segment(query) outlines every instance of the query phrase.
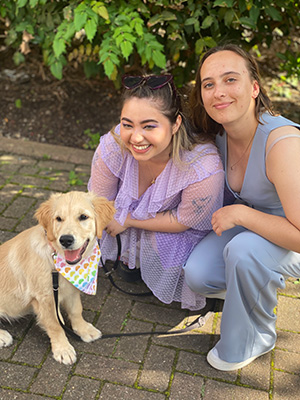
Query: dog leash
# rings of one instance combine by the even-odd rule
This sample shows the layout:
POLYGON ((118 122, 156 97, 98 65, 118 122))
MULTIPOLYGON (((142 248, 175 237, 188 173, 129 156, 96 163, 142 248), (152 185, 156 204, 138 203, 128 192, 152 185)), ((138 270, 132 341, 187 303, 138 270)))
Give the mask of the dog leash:
MULTIPOLYGON (((189 332, 189 331, 203 327, 210 316, 215 312, 221 311, 222 309, 218 303, 219 299, 207 299, 206 306, 201 310, 202 314, 184 328, 171 331, 140 332, 118 333, 106 334, 101 336, 101 339, 115 338, 120 337, 130 337, 150 335, 176 335, 189 332)), ((59 285, 59 273, 55 268, 52 272, 52 281, 56 312, 57 318, 61 327, 65 330, 65 332, 77 340, 82 341, 81 337, 75 333, 72 329, 66 326, 61 320, 59 313, 58 293, 59 285)), ((113 286, 123 293, 138 296, 147 296, 152 295, 152 292, 138 293, 133 293, 127 292, 115 284, 115 283, 111 275, 117 269, 119 265, 121 253, 121 240, 119 235, 116 235, 118 250, 117 257, 114 263, 112 270, 108 271, 101 257, 101 262, 105 272, 113 286)))
MULTIPOLYGON (((213 313, 218 311, 216 308, 218 299, 208 299, 206 306, 201 310, 203 315, 201 315, 194 320, 188 325, 184 328, 172 331, 158 331, 150 332, 152 331, 143 332, 115 333, 102 335, 101 339, 117 338, 122 337, 132 337, 150 335, 176 335, 189 332, 189 331, 203 327, 209 318, 213 313)), ((58 309, 58 294, 59 284, 58 282, 59 278, 59 274, 56 270, 52 272, 52 279, 54 296, 55 302, 56 314, 59 322, 64 331, 78 341, 82 341, 81 337, 75 333, 72 329, 66 326, 61 320, 58 309)))
POLYGON ((115 282, 112 276, 113 273, 118 269, 120 261, 121 253, 121 239, 119 234, 116 235, 117 245, 118 250, 117 253, 117 257, 111 270, 108 270, 108 269, 103 261, 102 256, 100 260, 105 273, 105 276, 107 276, 111 283, 116 289, 125 294, 130 295, 142 297, 152 295, 152 291, 138 293, 134 293, 128 292, 118 286, 115 282))

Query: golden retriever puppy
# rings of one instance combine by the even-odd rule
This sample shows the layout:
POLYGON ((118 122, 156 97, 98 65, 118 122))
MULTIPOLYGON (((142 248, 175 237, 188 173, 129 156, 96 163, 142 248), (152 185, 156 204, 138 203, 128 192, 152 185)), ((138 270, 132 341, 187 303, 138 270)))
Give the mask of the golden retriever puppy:
MULTIPOLYGON (((92 193, 79 192, 74 191, 64 194, 54 194, 38 208, 35 214, 39 224, 24 231, 0 246, 0 318, 4 318, 9 320, 18 318, 32 311, 36 314, 38 323, 47 333, 50 339, 54 360, 66 364, 73 364, 76 360, 76 354, 57 318, 52 286, 52 271, 55 267, 53 256, 53 252, 59 254, 70 266, 89 256, 98 238, 102 237, 102 231, 112 219, 115 212, 114 204, 103 197, 98 197, 92 193)), ((66 311, 74 331, 86 342, 90 342, 101 337, 101 332, 82 318, 82 306, 80 298, 80 291, 59 273, 59 304, 63 306, 66 311)), ((0 348, 12 344, 12 337, 7 331, 0 329, 0 348)))

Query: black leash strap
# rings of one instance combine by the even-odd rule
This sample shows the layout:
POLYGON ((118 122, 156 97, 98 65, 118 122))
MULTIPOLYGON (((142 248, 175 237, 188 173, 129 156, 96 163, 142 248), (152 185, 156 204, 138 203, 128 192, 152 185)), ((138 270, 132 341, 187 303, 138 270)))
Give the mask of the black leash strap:
POLYGON ((126 291, 118 286, 115 282, 112 276, 113 273, 118 269, 120 261, 121 253, 121 243, 120 234, 116 235, 117 244, 118 248, 117 257, 111 270, 108 270, 101 257, 101 263, 105 273, 105 276, 107 276, 111 283, 116 289, 125 294, 135 296, 143 297, 152 295, 151 291, 139 293, 133 293, 126 291))
POLYGON ((73 337, 74 338, 81 341, 82 340, 80 336, 76 334, 73 330, 69 328, 64 324, 63 323, 60 318, 58 308, 59 310, 58 303, 58 292, 59 284, 58 282, 59 278, 58 274, 59 274, 57 270, 53 270, 52 273, 52 278, 53 290, 55 302, 56 314, 59 322, 61 326, 65 331, 67 333, 73 337))
MULTIPOLYGON (((203 315, 201 315, 184 328, 171 331, 138 332, 122 333, 108 334, 102 335, 101 339, 106 339, 120 337, 130 337, 150 335, 162 335, 166 336, 171 335, 177 335, 188 332, 195 329, 199 329, 204 326, 207 321, 211 315, 215 312, 213 306, 213 308, 208 310, 208 309, 205 310, 206 306, 203 310, 203 315)), ((212 299, 215 300, 217 299, 212 299)), ((215 306, 215 301, 214 304, 215 306)))

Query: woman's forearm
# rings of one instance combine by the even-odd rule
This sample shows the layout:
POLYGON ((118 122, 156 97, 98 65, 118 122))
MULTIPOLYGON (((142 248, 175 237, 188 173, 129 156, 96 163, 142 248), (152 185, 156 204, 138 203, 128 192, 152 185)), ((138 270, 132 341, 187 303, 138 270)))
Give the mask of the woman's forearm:
POLYGON ((244 208, 237 214, 239 221, 238 225, 244 226, 245 228, 254 232, 277 245, 293 251, 300 252, 300 232, 287 218, 265 213, 246 206, 240 205, 244 208))
POLYGON ((127 217, 125 225, 129 227, 147 230, 152 231, 164 232, 168 232, 173 233, 186 231, 189 227, 183 224, 179 223, 177 219, 175 210, 168 210, 164 212, 157 213, 155 217, 145 220, 140 220, 132 219, 130 215, 127 217))

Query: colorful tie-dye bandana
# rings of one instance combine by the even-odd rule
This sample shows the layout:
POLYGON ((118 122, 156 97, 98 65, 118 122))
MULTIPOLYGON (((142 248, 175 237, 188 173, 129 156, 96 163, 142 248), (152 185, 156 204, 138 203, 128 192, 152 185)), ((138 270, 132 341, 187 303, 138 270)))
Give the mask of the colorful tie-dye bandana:
POLYGON ((87 294, 94 295, 96 294, 97 287, 98 265, 100 260, 101 254, 99 246, 96 240, 96 242, 91 255, 86 259, 82 259, 79 263, 75 265, 71 265, 67 264, 65 260, 61 255, 57 254, 53 256, 54 261, 56 270, 60 273, 71 283, 77 288, 87 294))

